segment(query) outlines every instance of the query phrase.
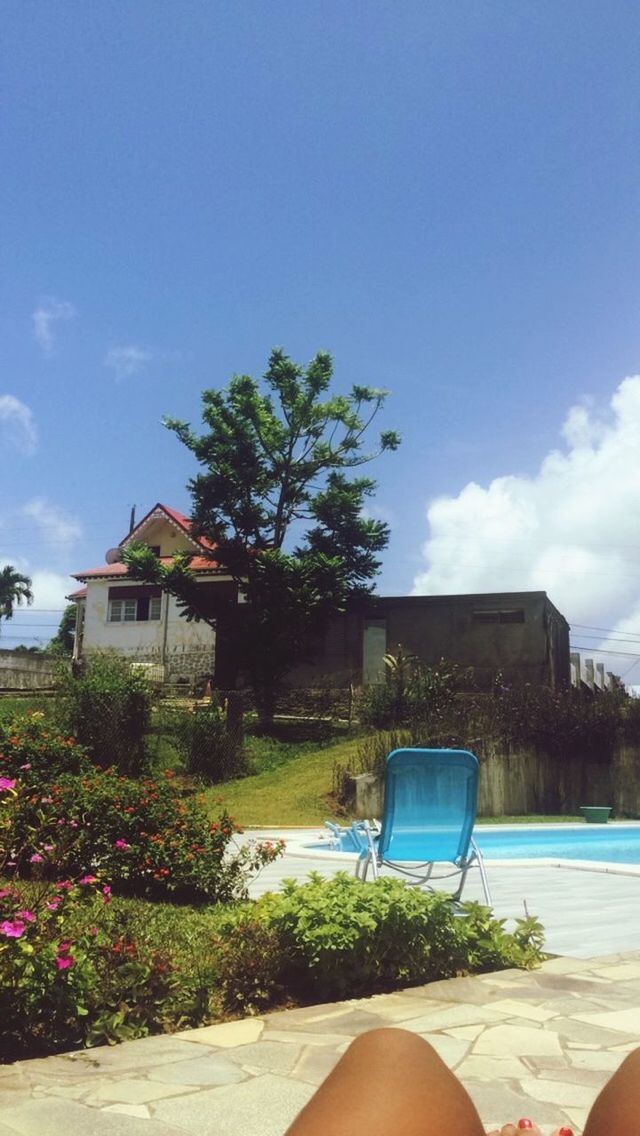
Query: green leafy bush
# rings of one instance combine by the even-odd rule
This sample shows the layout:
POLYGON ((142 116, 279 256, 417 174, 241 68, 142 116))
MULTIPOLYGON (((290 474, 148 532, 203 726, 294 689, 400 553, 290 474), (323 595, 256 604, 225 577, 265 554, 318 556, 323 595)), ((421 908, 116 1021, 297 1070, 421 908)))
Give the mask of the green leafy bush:
POLYGON ((390 654, 385 655, 385 682, 368 688, 365 692, 361 708, 361 718, 364 724, 371 725, 378 729, 388 729, 410 726, 418 722, 424 730, 425 725, 434 733, 450 728, 450 721, 458 692, 472 685, 473 672, 471 667, 464 669, 443 659, 437 666, 429 667, 400 647, 396 655, 390 654))
POLYGON ((103 915, 105 905, 110 902, 110 887, 92 879, 78 881, 60 880, 55 885, 33 884, 27 889, 10 885, 0 890, 0 1060, 10 1060, 73 1047, 119 1041, 146 1035, 162 1023, 162 1007, 169 1001, 175 981, 173 968, 167 949, 109 935, 103 915))
POLYGON ((78 744, 75 738, 62 732, 46 718, 42 711, 27 710, 26 713, 14 713, 5 719, 0 719, 0 774, 15 775, 32 785, 43 784, 62 773, 77 773, 89 771, 93 768, 84 747, 78 744))
POLYGON ((624 736, 628 704, 633 701, 621 690, 604 691, 594 697, 590 692, 574 687, 557 690, 529 685, 519 687, 509 686, 498 681, 491 699, 480 703, 475 711, 478 723, 483 723, 485 732, 509 742, 535 746, 550 754, 569 757, 576 756, 598 760, 610 760, 616 743, 624 736))
POLYGON ((228 730, 224 710, 215 701, 204 704, 196 704, 192 707, 163 710, 163 720, 167 731, 184 764, 187 773, 209 783, 219 783, 241 775, 246 771, 246 762, 241 738, 228 730))
POLYGON ((181 793, 170 770, 160 777, 135 780, 119 775, 115 769, 97 770, 73 740, 53 734, 40 714, 15 720, 6 727, 0 770, 0 784, 9 785, 10 799, 4 798, 5 847, 9 850, 8 867, 13 874, 26 877, 36 872, 51 876, 57 871, 69 876, 100 872, 121 890, 140 895, 164 896, 169 894, 182 901, 224 901, 245 896, 248 877, 280 853, 280 842, 250 843, 233 849, 231 842, 237 826, 224 808, 213 822, 207 815, 203 797, 181 793))
POLYGON ((64 730, 75 737, 88 751, 95 762, 102 767, 116 766, 121 773, 134 776, 143 772, 148 766, 147 739, 151 718, 151 689, 143 673, 113 651, 93 655, 89 660, 83 673, 76 677, 69 675, 65 679, 59 703, 59 710, 64 730))
POLYGON ((510 967, 533 967, 542 960, 542 926, 534 919, 518 920, 514 934, 507 933, 504 923, 478 904, 465 904, 456 910, 447 895, 408 888, 403 882, 389 878, 366 884, 341 872, 328 882, 314 872, 306 884, 286 881, 281 892, 268 894, 255 903, 221 916, 220 937, 216 944, 224 1003, 232 1010, 261 1009, 284 991, 302 1001, 331 1000, 362 995, 477 971, 510 967))

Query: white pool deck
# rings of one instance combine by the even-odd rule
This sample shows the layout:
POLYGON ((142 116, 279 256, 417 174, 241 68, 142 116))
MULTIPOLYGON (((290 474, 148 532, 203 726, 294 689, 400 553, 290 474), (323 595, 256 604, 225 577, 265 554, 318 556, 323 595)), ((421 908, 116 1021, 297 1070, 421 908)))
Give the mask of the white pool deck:
MULTIPOLYGON (((585 959, 610 954, 637 950, 640 946, 640 865, 607 864, 594 861, 560 861, 547 858, 543 860, 486 861, 495 913, 500 918, 516 918, 527 913, 540 919, 546 930, 546 948, 550 953, 585 959)), ((250 894, 255 897, 267 891, 277 889, 284 878, 305 879, 312 870, 328 877, 340 870, 353 871, 353 858, 329 852, 319 856, 296 855, 296 846, 316 841, 322 827, 304 829, 272 829, 248 830, 244 837, 263 839, 284 838, 288 851, 284 856, 265 868, 251 885, 250 894)), ((483 900, 478 871, 474 868, 469 874, 463 898, 483 900)), ((456 881, 444 880, 438 885, 445 889, 452 887, 456 881)), ((476 837, 482 833, 481 827, 476 830, 476 837)))

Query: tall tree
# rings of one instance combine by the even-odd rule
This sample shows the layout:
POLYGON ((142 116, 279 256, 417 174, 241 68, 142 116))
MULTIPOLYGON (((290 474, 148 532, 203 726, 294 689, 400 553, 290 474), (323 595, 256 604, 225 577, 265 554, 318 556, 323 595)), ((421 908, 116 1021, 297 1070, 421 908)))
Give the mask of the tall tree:
MULTIPOLYGON (((262 387, 249 375, 234 376, 227 389, 203 392, 204 434, 195 433, 188 424, 171 418, 164 423, 196 457, 204 471, 190 481, 194 533, 213 546, 209 556, 234 578, 247 603, 236 607, 233 633, 229 637, 268 717, 272 711, 274 691, 331 615, 343 609, 350 597, 369 593, 381 565, 377 555, 388 545, 389 526, 364 515, 364 504, 377 487, 370 478, 347 474, 400 443, 393 430, 382 431, 373 450, 364 449, 364 436, 385 402, 387 391, 355 384, 349 394, 331 394, 332 356, 319 352, 305 369, 278 349, 272 351, 262 387)), ((124 558, 133 577, 158 584, 178 598, 186 618, 215 621, 202 605, 204 593, 189 570, 190 556, 177 556, 169 566, 162 564, 148 548, 131 545, 124 558)))
POLYGON ((14 606, 24 603, 28 605, 32 603, 33 597, 30 578, 20 573, 11 565, 6 565, 0 572, 0 619, 12 619, 14 606))

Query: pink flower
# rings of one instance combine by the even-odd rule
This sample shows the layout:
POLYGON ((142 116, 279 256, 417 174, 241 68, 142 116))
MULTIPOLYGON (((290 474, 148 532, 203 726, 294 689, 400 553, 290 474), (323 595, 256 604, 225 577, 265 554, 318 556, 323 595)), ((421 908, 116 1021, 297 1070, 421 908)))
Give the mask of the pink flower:
POLYGON ((65 970, 71 968, 74 964, 75 960, 72 955, 67 955, 66 957, 56 956, 55 963, 58 970, 65 970))
POLYGON ((0 889, 0 898, 6 898, 6 897, 11 895, 12 893, 10 889, 9 889, 4 888, 0 889))
POLYGON ((32 912, 28 910, 16 912, 16 919, 26 922, 35 922, 36 917, 32 912))
POLYGON ((103 902, 106 904, 110 902, 111 896, 111 888, 109 885, 105 885, 102 889, 103 897, 103 902))
POLYGON ((54 803, 53 802, 53 798, 51 797, 42 797, 41 799, 41 803, 48 804, 54 803))
POLYGON ((38 853, 34 853, 30 858, 30 863, 40 863, 44 862, 44 858, 38 853))
POLYGON ((77 826, 78 828, 78 822, 74 820, 71 820, 69 823, 70 827, 76 828, 77 826))
POLYGON ((72 889, 73 885, 70 880, 65 880, 58 882, 56 886, 60 890, 68 890, 72 889))
POLYGON ((30 770, 31 768, 31 763, 25 763, 19 767, 21 771, 22 770, 30 770))
POLYGON ((62 901, 62 896, 53 896, 52 899, 46 902, 46 906, 49 911, 55 911, 58 907, 62 901))
POLYGON ((85 885, 92 884, 97 882, 97 877, 89 874, 82 877, 82 878, 77 881, 79 885, 85 885))
POLYGON ((0 923, 0 932, 7 937, 14 938, 19 938, 24 932, 26 928, 26 924, 19 920, 12 921, 6 920, 0 923))
POLYGON ((53 850, 54 849, 54 845, 50 844, 44 844, 43 846, 43 850, 48 852, 53 850))
POLYGON ((17 783, 16 779, 11 779, 4 777, 0 777, 0 790, 10 790, 14 788, 17 783))
POLYGON ((114 848, 122 850, 126 850, 130 848, 130 844, 123 839, 119 839, 114 842, 114 848))
POLYGON ((58 952, 62 954, 68 953, 72 945, 70 941, 59 942, 58 952))

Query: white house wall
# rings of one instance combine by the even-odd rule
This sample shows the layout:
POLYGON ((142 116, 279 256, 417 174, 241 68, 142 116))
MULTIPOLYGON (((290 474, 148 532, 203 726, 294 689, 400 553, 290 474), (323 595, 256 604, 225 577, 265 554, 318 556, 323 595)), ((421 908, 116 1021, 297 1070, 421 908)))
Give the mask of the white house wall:
POLYGON ((188 681, 213 672, 215 645, 215 631, 206 623, 189 622, 180 617, 176 599, 163 594, 161 619, 127 623, 107 621, 109 588, 114 586, 114 580, 88 582, 83 647, 83 655, 100 650, 116 650, 134 661, 153 664, 162 668, 164 680, 173 682, 188 681))

